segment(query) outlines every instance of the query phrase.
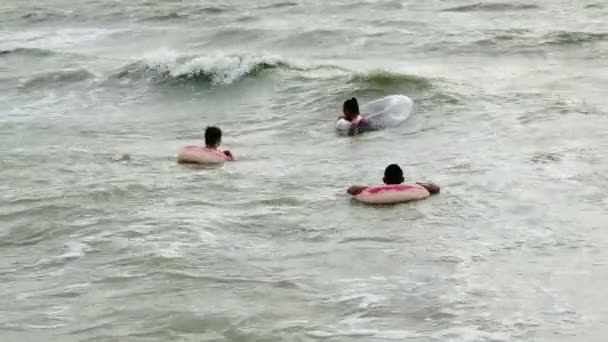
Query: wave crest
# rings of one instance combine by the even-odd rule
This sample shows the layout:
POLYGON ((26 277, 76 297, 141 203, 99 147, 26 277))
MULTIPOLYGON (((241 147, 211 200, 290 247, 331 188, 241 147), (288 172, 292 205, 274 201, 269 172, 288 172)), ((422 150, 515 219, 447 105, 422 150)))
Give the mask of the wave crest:
POLYGON ((351 82, 371 84, 375 86, 385 87, 398 86, 404 86, 419 90, 427 89, 431 86, 431 82, 427 79, 419 76, 402 73, 397 73, 380 70, 378 70, 365 73, 360 73, 353 76, 351 82))
POLYGON ((157 55, 130 64, 123 68, 116 76, 120 78, 131 78, 144 77, 151 81, 162 82, 197 81, 207 82, 213 85, 228 85, 236 82, 248 76, 255 76, 264 71, 280 68, 297 68, 277 57, 226 55, 211 56, 179 57, 176 53, 169 52, 162 55, 157 55))
POLYGON ((399 89, 422 90, 429 88, 431 84, 430 80, 414 75, 381 70, 375 70, 360 72, 341 65, 331 63, 309 64, 305 62, 288 60, 276 56, 262 55, 224 55, 220 54, 211 56, 199 55, 187 56, 169 50, 165 50, 136 60, 113 73, 110 79, 118 79, 122 82, 141 81, 154 84, 171 86, 179 84, 188 83, 216 86, 232 85, 248 78, 263 77, 269 75, 274 75, 274 72, 284 72, 290 78, 305 80, 317 80, 321 79, 360 84, 365 88, 379 88, 386 87, 399 89))

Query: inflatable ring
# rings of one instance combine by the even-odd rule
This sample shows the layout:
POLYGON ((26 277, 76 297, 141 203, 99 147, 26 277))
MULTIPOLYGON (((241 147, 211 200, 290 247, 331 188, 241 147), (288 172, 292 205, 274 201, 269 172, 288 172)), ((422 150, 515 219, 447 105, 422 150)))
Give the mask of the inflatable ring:
POLYGON ((390 204, 424 199, 430 195, 429 191, 425 188, 416 184, 398 184, 394 185, 385 185, 369 187, 353 197, 360 202, 371 204, 390 204))
POLYGON ((224 154, 221 150, 217 149, 213 149, 205 147, 199 146, 186 146, 181 148, 178 152, 178 161, 182 163, 210 164, 220 164, 230 159, 229 157, 224 154))

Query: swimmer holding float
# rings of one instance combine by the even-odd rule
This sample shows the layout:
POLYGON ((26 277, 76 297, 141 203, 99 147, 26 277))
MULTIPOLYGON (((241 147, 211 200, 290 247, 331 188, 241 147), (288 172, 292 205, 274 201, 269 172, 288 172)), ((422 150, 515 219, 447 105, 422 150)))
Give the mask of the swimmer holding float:
POLYGON ((357 99, 353 97, 353 98, 346 100, 343 105, 343 116, 338 119, 338 127, 344 127, 349 126, 348 131, 348 135, 351 136, 358 135, 356 134, 372 131, 372 128, 370 124, 368 119, 363 118, 360 112, 359 105, 357 99))
POLYGON ((226 161, 232 161, 235 159, 232 153, 227 150, 222 150, 219 148, 222 138, 222 132, 220 128, 214 126, 210 126, 206 128, 204 136, 205 142, 205 146, 194 145, 186 146, 179 150, 178 155, 178 163, 203 164, 220 164, 226 161))
POLYGON ((423 199, 431 195, 440 193, 440 187, 431 183, 426 183, 404 184, 403 170, 396 164, 391 164, 385 169, 383 181, 386 185, 374 186, 365 186, 353 185, 347 189, 347 193, 362 202, 372 204, 386 204, 411 201, 423 199))
POLYGON ((339 117, 336 123, 336 130, 339 135, 343 135, 354 136, 359 134, 378 130, 399 125, 404 122, 411 116, 414 111, 414 102, 408 97, 404 95, 389 95, 384 97, 364 104, 360 107, 356 98, 352 98, 345 101, 343 105, 343 116, 339 117))
POLYGON ((221 143, 222 137, 222 133, 221 129, 215 126, 210 126, 206 128, 204 137, 205 139, 205 148, 216 151, 226 156, 227 160, 233 161, 234 157, 229 150, 224 150, 218 149, 221 143))

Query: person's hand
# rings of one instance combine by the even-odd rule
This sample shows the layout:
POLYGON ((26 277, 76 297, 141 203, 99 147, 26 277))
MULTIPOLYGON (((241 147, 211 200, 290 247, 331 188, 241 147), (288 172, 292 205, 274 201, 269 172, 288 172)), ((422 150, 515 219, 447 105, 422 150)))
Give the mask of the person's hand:
POLYGON ((349 130, 349 136, 353 136, 357 134, 358 134, 358 125, 362 119, 361 116, 358 116, 358 117, 352 120, 351 123, 349 130))
POLYGON ((432 183, 416 183, 419 185, 423 187, 428 190, 431 195, 440 193, 440 187, 432 183))
POLYGON ((359 194, 367 188, 366 186, 352 185, 354 186, 350 186, 347 190, 347 193, 353 196, 355 196, 359 194))
POLYGON ((234 159, 234 157, 230 151, 228 150, 222 152, 226 155, 226 156, 232 160, 234 159))

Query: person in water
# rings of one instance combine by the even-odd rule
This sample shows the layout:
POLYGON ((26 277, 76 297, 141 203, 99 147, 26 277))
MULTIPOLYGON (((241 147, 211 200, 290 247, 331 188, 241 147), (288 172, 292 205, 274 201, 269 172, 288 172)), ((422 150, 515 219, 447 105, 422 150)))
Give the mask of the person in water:
POLYGON ((357 99, 353 97, 353 98, 346 100, 343 105, 343 117, 341 118, 351 123, 348 131, 348 135, 351 136, 358 135, 356 134, 367 132, 372 130, 370 125, 368 121, 361 115, 357 99))
POLYGON ((234 157, 231 152, 227 150, 223 150, 219 149, 221 143, 222 137, 222 132, 220 128, 215 126, 210 126, 206 128, 204 135, 205 143, 206 148, 218 151, 224 154, 230 160, 234 160, 234 157))
MULTIPOLYGON (((402 184, 405 180, 403 176, 403 172, 401 168, 396 164, 392 164, 386 167, 384 174, 383 182, 387 185, 391 185, 402 184)), ((431 195, 438 194, 440 191, 440 187, 434 184, 430 183, 415 183, 427 189, 431 195)), ((355 185, 348 188, 347 193, 354 196, 357 195, 369 187, 367 186, 363 186, 355 185)))

